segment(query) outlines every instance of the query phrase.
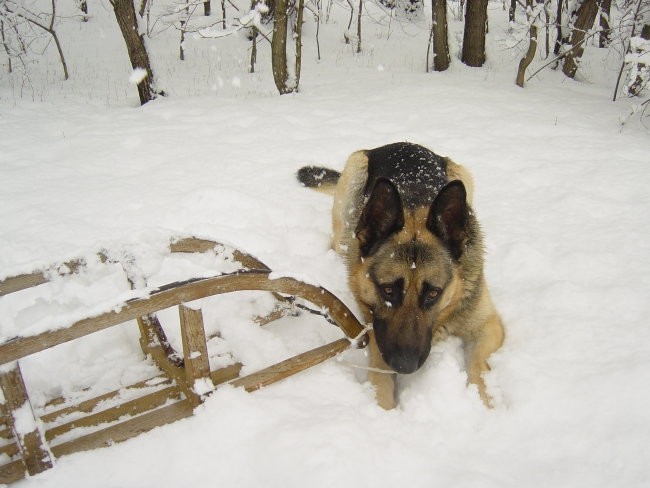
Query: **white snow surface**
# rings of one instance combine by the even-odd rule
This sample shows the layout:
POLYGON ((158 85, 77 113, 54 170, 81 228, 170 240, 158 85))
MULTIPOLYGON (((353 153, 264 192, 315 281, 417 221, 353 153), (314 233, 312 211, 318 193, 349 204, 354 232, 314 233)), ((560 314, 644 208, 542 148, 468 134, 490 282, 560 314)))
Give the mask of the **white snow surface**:
MULTIPOLYGON (((224 272, 223 264, 207 256, 164 256, 169 239, 192 235, 233 245, 260 258, 279 276, 294 276, 327 287, 356 312, 341 259, 330 249, 330 198, 299 186, 293 174, 304 164, 322 164, 341 170, 347 156, 355 150, 403 140, 419 143, 468 167, 475 177, 475 210, 485 231, 487 280, 506 329, 505 345, 492 356, 486 381, 495 409, 484 408, 474 387, 468 387, 460 342, 453 339, 437 346, 421 370, 401 380, 399 408, 389 412, 376 407, 371 386, 352 364, 365 364, 364 353, 355 350, 253 394, 221 386, 188 418, 111 447, 62 457, 52 469, 15 485, 23 487, 163 487, 168 486, 307 487, 646 487, 650 476, 650 193, 648 132, 638 124, 619 125, 630 104, 610 102, 613 73, 594 47, 583 57, 588 82, 574 82, 548 70, 521 89, 513 85, 517 56, 499 49, 494 40, 506 24, 500 4, 491 4, 489 63, 482 69, 464 68, 455 56, 451 71, 435 74, 422 73, 428 28, 398 25, 366 23, 364 53, 355 56, 341 38, 349 15, 336 4, 331 23, 321 28, 323 59, 316 63, 313 41, 306 41, 300 94, 276 96, 268 63, 268 47, 261 48, 257 74, 247 74, 248 43, 241 37, 187 40, 187 64, 169 60, 179 41, 173 31, 150 41, 158 60, 159 83, 170 95, 138 108, 130 69, 109 7, 99 8, 84 25, 71 18, 61 24, 61 32, 87 41, 68 45, 72 77, 68 85, 58 81, 56 58, 34 67, 32 100, 18 97, 18 87, 2 80, 0 91, 0 279, 77 258, 87 258, 90 269, 46 284, 42 296, 25 292, 1 299, 0 337, 45 330, 130 297, 127 281, 116 269, 91 261, 98 251, 133 257, 152 285, 224 272)), ((48 399, 61 395, 73 400, 118 389, 159 373, 140 353, 136 325, 129 323, 21 360, 32 404, 39 413, 48 399)), ((273 308, 269 294, 244 293, 201 300, 208 335, 219 332, 208 344, 212 368, 241 361, 246 374, 341 336, 341 332, 321 319, 304 314, 260 328, 250 318, 273 308)), ((160 314, 174 346, 180 350, 175 309, 160 314)), ((306 19, 305 36, 315 35, 312 17, 306 19)))

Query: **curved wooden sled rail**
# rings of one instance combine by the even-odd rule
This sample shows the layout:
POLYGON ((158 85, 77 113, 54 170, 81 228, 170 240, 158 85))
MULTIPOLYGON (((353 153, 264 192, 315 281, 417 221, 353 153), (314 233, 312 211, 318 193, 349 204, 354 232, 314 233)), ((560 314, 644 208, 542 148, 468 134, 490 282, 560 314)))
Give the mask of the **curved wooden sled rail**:
MULTIPOLYGON (((127 301, 119 309, 80 320, 66 327, 27 337, 17 337, 0 344, 0 384, 5 400, 0 403, 0 455, 5 454, 11 460, 0 466, 0 483, 9 483, 50 468, 54 458, 75 452, 105 446, 127 439, 156 427, 191 415, 195 407, 219 384, 230 384, 251 391, 273 383, 320 363, 352 346, 365 347, 368 341, 366 331, 346 306, 335 296, 325 289, 288 277, 272 278, 270 269, 256 258, 240 251, 227 248, 243 267, 235 273, 168 284, 149 291, 147 296, 127 301), (319 307, 321 311, 310 310, 340 327, 346 337, 296 356, 244 377, 239 377, 240 363, 213 371, 209 367, 207 345, 201 311, 183 304, 211 296, 243 290, 258 290, 272 292, 278 303, 275 312, 256 320, 262 324, 291 313, 295 314, 294 297, 300 297, 319 307), (140 330, 140 343, 144 353, 151 356, 162 372, 160 376, 72 405, 62 398, 49 401, 40 417, 34 414, 34 425, 42 425, 29 432, 18 431, 15 420, 17 411, 31 406, 18 361, 23 357, 135 319, 140 330), (178 305, 183 349, 182 353, 173 350, 154 312, 178 305)), ((84 260, 72 260, 52 267, 48 270, 7 278, 0 281, 0 296, 43 284, 53 273, 65 276, 76 272, 86 266, 84 260)), ((186 238, 170 243, 170 252, 220 252, 227 247, 209 240, 186 238)), ((110 261, 104 253, 98 253, 101 263, 110 261)))

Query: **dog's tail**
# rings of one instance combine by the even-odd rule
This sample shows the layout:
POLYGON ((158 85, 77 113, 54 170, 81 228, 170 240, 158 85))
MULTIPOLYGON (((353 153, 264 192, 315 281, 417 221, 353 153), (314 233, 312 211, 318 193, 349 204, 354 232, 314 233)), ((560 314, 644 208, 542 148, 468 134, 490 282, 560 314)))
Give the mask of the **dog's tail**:
POLYGON ((311 166, 306 166, 299 169, 296 175, 299 182, 305 186, 327 194, 333 194, 337 183, 341 175, 338 171, 323 167, 311 166))

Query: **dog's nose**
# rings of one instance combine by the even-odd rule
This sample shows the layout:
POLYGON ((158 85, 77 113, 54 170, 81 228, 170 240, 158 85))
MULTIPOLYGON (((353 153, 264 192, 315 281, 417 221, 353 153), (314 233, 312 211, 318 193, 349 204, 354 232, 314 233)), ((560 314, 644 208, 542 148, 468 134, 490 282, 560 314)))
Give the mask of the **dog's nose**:
POLYGON ((395 372, 402 374, 409 374, 415 372, 420 367, 422 363, 419 356, 416 351, 399 351, 391 356, 387 363, 395 372))

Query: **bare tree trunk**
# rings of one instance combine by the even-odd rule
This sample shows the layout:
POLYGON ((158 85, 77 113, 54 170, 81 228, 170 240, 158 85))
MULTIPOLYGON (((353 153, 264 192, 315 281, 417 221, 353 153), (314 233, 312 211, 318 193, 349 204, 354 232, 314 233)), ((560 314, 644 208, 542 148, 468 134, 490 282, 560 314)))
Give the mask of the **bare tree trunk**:
POLYGON ((599 48, 606 48, 609 44, 610 26, 609 22, 609 18, 611 11, 611 0, 598 0, 600 11, 600 24, 601 30, 599 34, 599 48))
POLYGON ((347 0, 347 2, 350 7, 350 16, 348 24, 347 30, 344 36, 346 44, 350 44, 350 31, 354 16, 354 5, 352 1, 353 0, 347 0))
POLYGON ((0 32, 3 46, 7 55, 8 59, 8 72, 10 75, 13 71, 11 54, 8 46, 6 42, 4 23, 1 19, 0 22, 0 32))
POLYGON ((571 47, 565 58, 562 71, 567 77, 574 78, 577 72, 579 62, 584 50, 584 44, 586 33, 594 24, 596 16, 598 12, 598 8, 596 0, 584 0, 577 12, 577 16, 573 28, 570 41, 571 47))
POLYGON ((185 59, 184 51, 185 33, 185 28, 189 12, 188 9, 189 8, 188 1, 190 0, 186 0, 185 5, 182 10, 182 19, 180 22, 180 31, 179 54, 179 59, 183 62, 185 59))
POLYGON ((516 10, 517 0, 511 0, 509 10, 509 22, 511 23, 515 21, 515 14, 516 10))
POLYGON ((211 12, 211 1, 209 0, 204 0, 203 2, 204 12, 204 16, 210 16, 211 12))
POLYGON ((320 26, 321 24, 323 11, 322 10, 322 0, 317 1, 318 12, 317 16, 316 33, 315 37, 317 50, 317 60, 320 61, 321 59, 320 43, 319 38, 320 26))
POLYGON ((556 39, 554 47, 554 55, 557 56, 559 55, 563 45, 567 44, 569 42, 569 38, 564 34, 563 21, 563 14, 566 10, 566 4, 567 0, 557 0, 556 23, 556 27, 557 31, 556 35, 556 39))
MULTIPOLYGON (((631 96, 638 96, 641 92, 645 86, 646 81, 644 79, 639 73, 633 82, 629 85, 628 90, 628 94, 631 96)), ((643 40, 650 40, 650 24, 645 24, 642 29, 640 36, 643 40)), ((638 63, 637 72, 641 71, 646 65, 642 63, 638 63)))
POLYGON ((533 4, 533 0, 527 0, 526 4, 527 10, 527 18, 530 23, 529 32, 529 44, 527 52, 520 61, 516 81, 517 85, 523 88, 524 84, 526 70, 534 58, 537 47, 537 26, 535 20, 532 16, 534 15, 532 11, 533 4))
POLYGON ((462 51, 462 62, 468 66, 479 67, 483 65, 485 61, 485 43, 487 16, 487 10, 488 0, 468 0, 467 4, 462 51))
POLYGON ((88 20, 88 9, 87 0, 79 0, 79 7, 81 11, 83 13, 82 20, 85 22, 89 21, 88 20))
POLYGON ((272 68, 275 84, 280 94, 290 93, 291 91, 288 86, 287 59, 286 51, 287 43, 287 0, 275 0, 273 35, 271 44, 272 64, 272 68))
POLYGON ((433 51, 434 52, 433 67, 434 71, 444 71, 448 69, 450 62, 449 48, 448 43, 447 20, 447 0, 432 0, 432 19, 433 51))
POLYGON ((222 16, 222 27, 225 31, 227 25, 226 6, 226 2, 225 0, 221 0, 222 16))
POLYGON ((302 49, 302 29, 304 9, 304 0, 298 0, 295 31, 295 73, 294 90, 297 91, 298 89, 301 71, 302 49))
POLYGON ((132 0, 111 0, 118 25, 126 44, 127 50, 133 69, 145 69, 146 75, 137 85, 141 106, 157 97, 153 87, 154 83, 154 78, 147 51, 145 46, 143 37, 139 33, 135 8, 132 0))
POLYGON ((356 52, 359 53, 361 52, 361 20, 363 5, 363 0, 359 0, 358 10, 357 27, 357 45, 356 52))
POLYGON ((545 59, 549 58, 550 52, 550 39, 551 17, 551 0, 544 0, 545 26, 545 59))
POLYGON ((257 42, 258 32, 256 27, 252 27, 252 43, 250 63, 250 67, 249 72, 254 74, 255 70, 255 66, 257 58, 257 42))
POLYGON ((301 68, 302 24, 304 9, 304 0, 299 0, 297 7, 297 18, 295 30, 295 52, 293 80, 292 80, 288 69, 287 56, 287 44, 288 4, 287 0, 275 0, 274 11, 274 21, 273 36, 271 44, 272 69, 276 87, 281 95, 294 92, 298 90, 301 68))

